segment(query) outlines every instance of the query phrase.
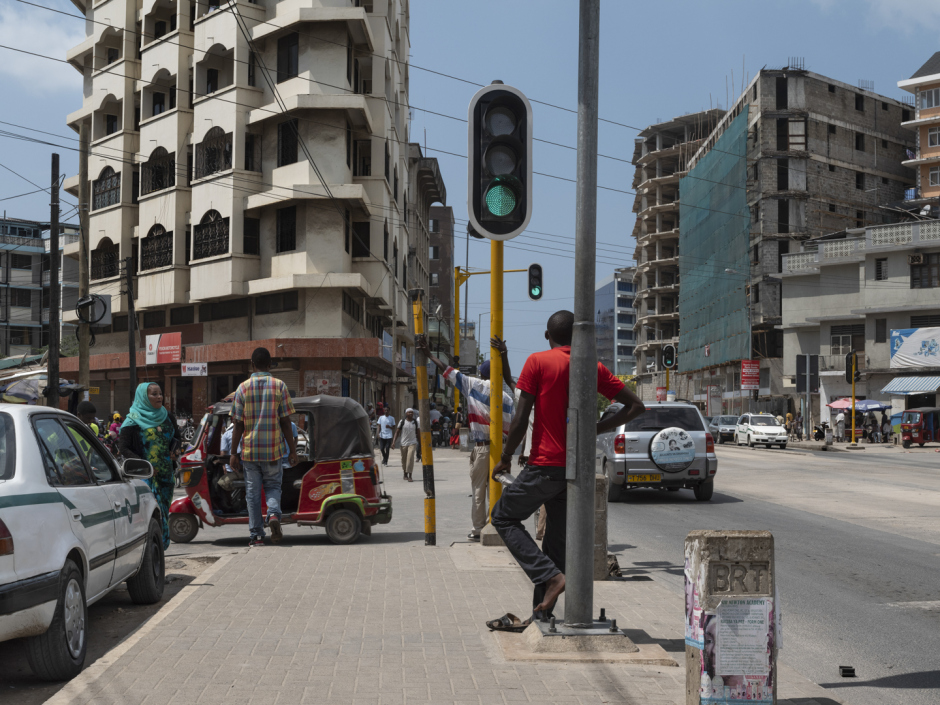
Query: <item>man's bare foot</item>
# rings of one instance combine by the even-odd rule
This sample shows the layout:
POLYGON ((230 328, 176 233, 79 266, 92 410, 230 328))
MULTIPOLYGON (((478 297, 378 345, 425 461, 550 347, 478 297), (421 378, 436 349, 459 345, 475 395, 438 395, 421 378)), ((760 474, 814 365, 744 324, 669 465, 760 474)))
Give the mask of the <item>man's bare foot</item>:
POLYGON ((565 591, 565 574, 559 573, 548 580, 545 584, 546 592, 542 602, 535 607, 535 611, 547 613, 553 609, 556 602, 561 593, 565 591))

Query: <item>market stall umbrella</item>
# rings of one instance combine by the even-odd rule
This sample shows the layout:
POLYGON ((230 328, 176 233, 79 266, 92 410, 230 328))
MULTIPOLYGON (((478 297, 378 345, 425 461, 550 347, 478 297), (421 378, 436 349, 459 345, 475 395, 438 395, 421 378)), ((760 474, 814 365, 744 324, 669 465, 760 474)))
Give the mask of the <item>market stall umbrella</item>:
POLYGON ((851 398, 843 398, 831 403, 826 405, 829 407, 835 409, 843 410, 851 408, 851 398))
MULTIPOLYGON (((857 400, 855 406, 856 411, 860 411, 864 412, 885 410, 891 408, 891 406, 875 400, 857 400)), ((851 408, 851 398, 843 398, 826 405, 831 408, 839 410, 846 410, 851 408)))

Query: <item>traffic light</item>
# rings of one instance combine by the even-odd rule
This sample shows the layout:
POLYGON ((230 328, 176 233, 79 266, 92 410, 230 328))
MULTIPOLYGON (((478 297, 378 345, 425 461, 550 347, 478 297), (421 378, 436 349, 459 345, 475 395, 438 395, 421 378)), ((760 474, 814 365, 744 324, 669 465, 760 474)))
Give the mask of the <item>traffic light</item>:
POLYGON ((530 299, 535 300, 541 299, 543 294, 543 274, 541 265, 537 264, 531 264, 528 269, 528 295, 530 299))
POLYGON ((525 95, 515 88, 496 82, 479 90, 471 100, 468 113, 468 205, 470 225, 479 234, 492 240, 508 240, 522 233, 530 221, 532 200, 532 109, 525 95))
POLYGON ((662 360, 663 366, 667 369, 675 369, 677 362, 677 353, 675 345, 667 344, 662 348, 662 360))
POLYGON ((857 357, 857 353, 853 351, 846 354, 845 359, 845 381, 850 384, 853 382, 853 368, 854 370, 854 381, 858 382, 861 378, 860 372, 858 368, 857 357))

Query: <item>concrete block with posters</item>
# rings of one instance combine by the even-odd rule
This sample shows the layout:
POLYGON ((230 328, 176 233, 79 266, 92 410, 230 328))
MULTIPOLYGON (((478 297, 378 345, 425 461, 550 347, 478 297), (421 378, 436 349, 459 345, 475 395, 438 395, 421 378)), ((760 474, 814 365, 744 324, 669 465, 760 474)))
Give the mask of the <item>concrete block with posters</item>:
POLYGON ((699 531, 689 532, 685 542, 686 705, 733 705, 737 703, 777 703, 777 678, 776 660, 780 642, 779 618, 775 588, 774 540, 771 532, 737 530, 719 531, 699 531))

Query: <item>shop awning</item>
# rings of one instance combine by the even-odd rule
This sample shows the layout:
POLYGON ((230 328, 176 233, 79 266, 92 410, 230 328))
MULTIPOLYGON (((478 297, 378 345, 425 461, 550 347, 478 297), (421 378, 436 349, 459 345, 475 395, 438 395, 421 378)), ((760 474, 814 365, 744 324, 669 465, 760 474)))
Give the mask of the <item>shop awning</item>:
POLYGON ((919 376, 914 376, 896 377, 885 387, 881 391, 885 393, 900 395, 910 395, 926 393, 935 393, 940 386, 940 375, 923 375, 919 376))

